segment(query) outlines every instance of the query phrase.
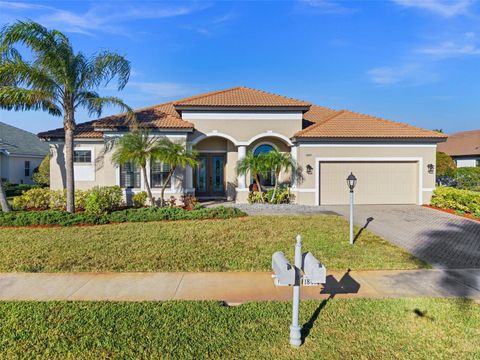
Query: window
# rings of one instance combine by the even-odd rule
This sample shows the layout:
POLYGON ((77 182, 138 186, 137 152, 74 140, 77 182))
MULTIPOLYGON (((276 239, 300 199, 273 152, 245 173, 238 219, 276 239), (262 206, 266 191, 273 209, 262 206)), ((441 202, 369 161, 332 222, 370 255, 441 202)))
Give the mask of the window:
POLYGON ((91 150, 75 150, 74 153, 74 163, 91 163, 91 150))
POLYGON ((476 167, 480 167, 480 159, 476 159, 476 167))
POLYGON ((140 188, 141 184, 140 183, 140 166, 129 163, 125 163, 125 164, 120 166, 120 188, 140 188))
POLYGON ((24 164, 24 176, 29 177, 30 175, 30 161, 25 161, 24 164))
MULTIPOLYGON (((260 175, 260 181, 262 186, 267 186, 265 187, 274 186, 275 182, 275 172, 271 171, 264 176, 260 175)), ((275 149, 274 148, 273 146, 268 144, 262 144, 258 146, 257 146, 254 151, 254 156, 258 156, 260 154, 265 154, 275 149)))
MULTIPOLYGON (((170 166, 166 164, 164 164, 157 160, 151 162, 151 166, 150 170, 151 174, 151 187, 155 188, 156 187, 162 187, 164 186, 170 171, 170 166)), ((167 188, 170 184, 170 180, 167 185, 167 188)))

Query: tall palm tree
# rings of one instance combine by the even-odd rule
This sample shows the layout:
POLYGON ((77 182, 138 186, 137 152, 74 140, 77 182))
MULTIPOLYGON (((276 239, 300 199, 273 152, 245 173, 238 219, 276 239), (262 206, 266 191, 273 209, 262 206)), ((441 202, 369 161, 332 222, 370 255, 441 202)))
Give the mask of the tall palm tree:
POLYGON ((169 166, 169 172, 161 190, 161 205, 164 206, 164 193, 167 185, 170 181, 177 167, 185 167, 188 165, 192 167, 196 166, 198 162, 197 159, 197 153, 195 150, 191 150, 187 149, 185 145, 177 142, 173 142, 167 139, 163 139, 160 143, 160 147, 157 158, 159 160, 164 164, 169 166))
POLYGON ((10 211, 10 206, 9 206, 3 186, 3 183, 0 174, 0 204, 2 211, 6 212, 10 211))
POLYGON ((250 150, 243 159, 237 162, 237 175, 250 173, 254 180, 257 186, 262 202, 264 202, 263 191, 261 185, 260 176, 264 176, 268 173, 269 169, 266 157, 267 156, 263 153, 256 155, 250 150))
POLYGON ((152 206, 155 205, 154 199, 152 195, 147 173, 146 168, 147 161, 159 157, 160 145, 157 137, 152 136, 146 131, 134 130, 119 139, 115 147, 116 149, 112 156, 112 161, 118 165, 122 165, 129 163, 140 166, 143 174, 148 197, 152 206))
POLYGON ((90 115, 100 116, 105 106, 117 106, 126 111, 130 119, 134 118, 133 112, 123 101, 116 97, 102 97, 95 91, 102 85, 106 85, 116 77, 118 90, 122 90, 128 81, 130 73, 130 63, 122 56, 116 53, 105 51, 88 57, 80 52, 74 52, 69 39, 62 33, 56 30, 50 30, 37 23, 30 21, 19 21, 11 25, 5 26, 0 33, 0 108, 11 110, 43 110, 54 116, 62 116, 65 133, 65 146, 64 144, 67 197, 67 211, 74 212, 74 181, 73 158, 75 119, 75 112, 81 107, 85 108, 90 115), (24 47, 31 50, 31 61, 24 60, 16 46, 24 47))
POLYGON ((273 149, 265 155, 265 160, 269 169, 274 172, 275 177, 275 181, 274 190, 270 202, 273 202, 277 191, 279 182, 280 174, 283 171, 293 171, 295 168, 295 163, 292 158, 290 153, 285 153, 281 152, 276 149, 273 149))

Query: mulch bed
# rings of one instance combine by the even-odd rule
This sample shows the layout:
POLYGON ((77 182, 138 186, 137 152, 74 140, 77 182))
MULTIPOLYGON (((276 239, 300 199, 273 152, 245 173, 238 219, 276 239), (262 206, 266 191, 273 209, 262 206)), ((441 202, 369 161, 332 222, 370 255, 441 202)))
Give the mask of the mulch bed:
POLYGON ((430 205, 422 205, 425 207, 436 210, 444 212, 455 215, 461 217, 462 217, 479 222, 480 222, 480 218, 475 217, 471 214, 465 213, 467 214, 459 214, 454 211, 456 210, 448 209, 444 209, 440 208, 430 205))

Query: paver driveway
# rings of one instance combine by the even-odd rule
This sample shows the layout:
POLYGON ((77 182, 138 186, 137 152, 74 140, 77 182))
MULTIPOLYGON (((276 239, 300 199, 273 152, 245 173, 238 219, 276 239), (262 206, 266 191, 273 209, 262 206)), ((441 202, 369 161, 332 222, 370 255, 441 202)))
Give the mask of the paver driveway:
MULTIPOLYGON (((454 215, 415 205, 356 205, 355 210, 355 223, 362 226, 410 252, 417 257, 429 263, 436 268, 480 268, 480 222, 467 219, 454 215), (369 223, 367 218, 373 218, 369 223)), ((324 209, 331 210, 348 217, 348 206, 323 206, 324 209)))

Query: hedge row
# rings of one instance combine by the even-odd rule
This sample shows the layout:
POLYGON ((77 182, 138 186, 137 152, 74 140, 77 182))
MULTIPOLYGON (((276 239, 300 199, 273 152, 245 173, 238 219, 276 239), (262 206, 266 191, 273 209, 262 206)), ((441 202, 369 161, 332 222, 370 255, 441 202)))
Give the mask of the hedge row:
POLYGON ((77 225, 95 225, 112 223, 133 222, 143 222, 169 220, 188 220, 215 219, 223 219, 246 216, 246 214, 237 208, 220 206, 213 208, 202 208, 189 211, 176 207, 164 207, 160 208, 156 207, 123 210, 101 215, 90 214, 86 213, 76 213, 72 214, 67 212, 50 210, 44 211, 28 211, 0 213, 0 226, 23 226, 56 225, 66 226, 77 225))
POLYGON ((461 190, 448 187, 437 187, 434 191, 433 196, 431 201, 431 205, 444 209, 451 209, 459 212, 472 214, 476 217, 480 217, 480 192, 465 190, 461 190))

